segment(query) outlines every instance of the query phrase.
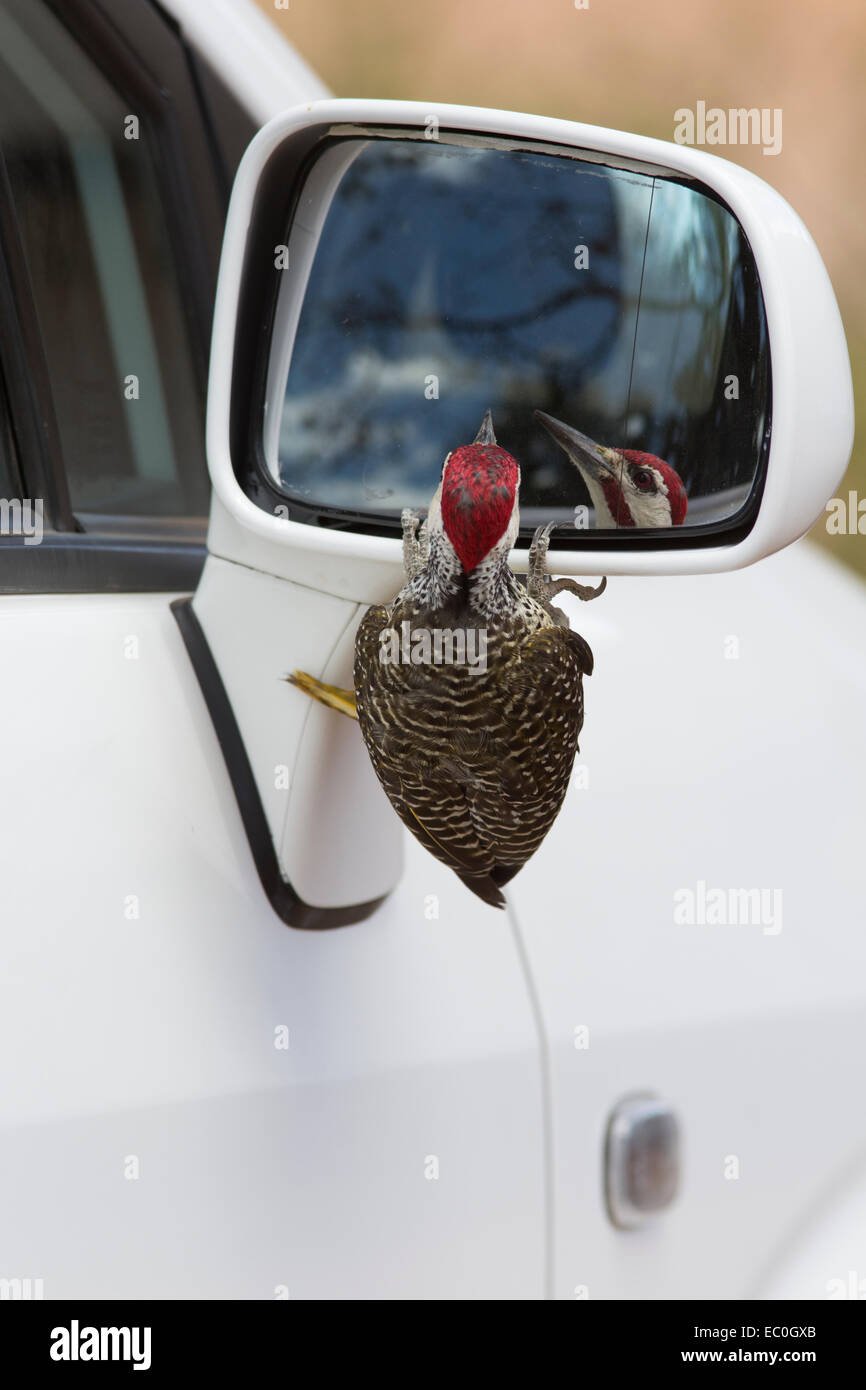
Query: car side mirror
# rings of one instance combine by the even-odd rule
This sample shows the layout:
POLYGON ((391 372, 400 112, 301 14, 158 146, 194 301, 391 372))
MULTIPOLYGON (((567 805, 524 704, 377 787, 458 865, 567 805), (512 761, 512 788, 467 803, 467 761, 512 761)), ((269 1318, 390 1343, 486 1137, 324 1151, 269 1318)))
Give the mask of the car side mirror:
POLYGON ((362 598, 368 568, 387 572, 386 592, 400 576, 400 509, 427 505, 447 451, 473 436, 479 418, 491 406, 498 439, 522 465, 520 552, 537 524, 556 522, 549 561, 555 573, 699 573, 745 565, 796 539, 815 521, 844 473, 853 440, 853 398, 847 349, 835 298, 818 251, 796 214, 772 188, 739 167, 694 149, 571 123, 501 112, 401 103, 333 101, 285 113, 258 134, 240 170, 228 219, 214 331, 208 430, 214 485, 224 506, 242 529, 352 576, 362 598), (648 457, 668 465, 660 487, 631 476, 648 457))

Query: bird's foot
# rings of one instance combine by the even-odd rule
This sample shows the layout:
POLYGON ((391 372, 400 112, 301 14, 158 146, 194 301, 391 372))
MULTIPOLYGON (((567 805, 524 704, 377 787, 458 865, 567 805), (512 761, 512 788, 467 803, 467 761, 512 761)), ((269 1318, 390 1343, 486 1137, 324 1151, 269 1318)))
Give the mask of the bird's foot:
POLYGON ((545 591, 548 598, 553 598, 559 593, 564 591, 572 593, 584 601, 590 601, 603 593, 607 584, 607 578, 603 576, 598 586, 583 585, 573 580, 566 578, 561 578, 557 580, 549 580, 545 591))
POLYGON ((597 587, 580 584, 568 578, 554 579, 547 572, 546 568, 550 537, 556 523, 550 523, 536 529, 529 549, 527 589, 531 597, 544 604, 548 604, 559 593, 565 591, 572 593, 584 601, 589 601, 603 594, 607 581, 605 576, 597 587))
POLYGON ((546 573, 547 556, 551 534, 556 523, 550 523, 536 529, 529 549, 527 587, 530 596, 542 602, 545 600, 547 587, 550 582, 550 576, 546 573))
POLYGON ((402 535, 403 543, 403 562, 405 574, 408 580, 412 580, 424 568, 425 560, 423 537, 419 540, 418 531, 420 519, 417 513, 408 508, 404 508, 401 514, 402 535))
POLYGON ((325 706, 354 719, 358 719, 355 692, 321 682, 305 672, 297 670, 284 678, 291 684, 325 706))

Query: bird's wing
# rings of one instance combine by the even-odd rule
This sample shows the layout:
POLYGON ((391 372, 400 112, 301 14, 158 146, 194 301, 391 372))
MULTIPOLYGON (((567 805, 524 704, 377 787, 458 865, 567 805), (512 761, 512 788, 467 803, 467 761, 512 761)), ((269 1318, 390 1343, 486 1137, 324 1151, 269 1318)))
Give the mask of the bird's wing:
POLYGON ((360 725, 375 770, 398 816, 434 856, 449 866, 485 901, 503 905, 499 885, 512 877, 542 841, 563 800, 582 722, 582 674, 592 670, 592 654, 583 639, 564 628, 550 627, 508 645, 508 659, 492 663, 484 673, 468 675, 465 666, 402 665, 398 669, 380 662, 379 633, 390 621, 387 609, 372 608, 360 625, 356 642, 355 681, 360 725))
POLYGON ((428 666, 388 666, 381 661, 380 633, 394 621, 386 608, 379 606, 370 608, 359 626, 355 647, 355 684, 359 723, 375 771, 397 815, 429 852, 457 872, 478 895, 500 907, 505 901, 489 877, 492 858, 489 846, 480 842, 462 784, 453 774, 460 761, 445 730, 448 721, 454 731, 454 707, 446 692, 447 715, 441 699, 437 700, 435 677, 447 672, 445 685, 456 668, 432 668, 428 666))
POLYGON ((592 674, 593 656, 585 640, 565 627, 544 627, 523 642, 500 680, 500 696, 494 707, 488 734, 497 754, 492 776, 484 777, 476 795, 470 798, 471 815, 479 835, 495 847, 492 877, 499 886, 509 881, 538 849, 561 808, 570 777, 583 721, 583 675, 592 674))

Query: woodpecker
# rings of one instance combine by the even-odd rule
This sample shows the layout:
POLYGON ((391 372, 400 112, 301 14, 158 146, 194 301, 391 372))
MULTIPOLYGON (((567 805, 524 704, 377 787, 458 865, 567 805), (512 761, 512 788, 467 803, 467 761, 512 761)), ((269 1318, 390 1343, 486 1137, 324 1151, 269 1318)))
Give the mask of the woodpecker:
POLYGON ((687 495, 679 475, 668 463, 647 452, 602 447, 580 431, 537 409, 535 416, 581 472, 594 506, 596 528, 637 527, 673 527, 683 524, 687 511, 687 495))
MULTIPOLYGON (((545 569, 551 526, 537 529, 531 545, 526 585, 512 573, 507 559, 518 534, 520 469, 516 460, 496 442, 489 410, 473 443, 449 452, 423 526, 409 509, 402 514, 405 583, 391 604, 370 607, 357 630, 354 665, 354 708, 373 767, 397 815, 421 843, 485 902, 500 909, 506 904, 501 890, 539 847, 561 808, 583 725, 583 677, 593 672, 593 652, 550 600, 564 588, 587 601, 603 591, 565 579, 552 582, 545 569), (460 652, 484 648, 484 663, 460 660, 460 652), (449 643, 457 660, 441 659, 449 643)), ((353 693, 327 687, 298 671, 289 681, 344 714, 352 712, 353 693)))

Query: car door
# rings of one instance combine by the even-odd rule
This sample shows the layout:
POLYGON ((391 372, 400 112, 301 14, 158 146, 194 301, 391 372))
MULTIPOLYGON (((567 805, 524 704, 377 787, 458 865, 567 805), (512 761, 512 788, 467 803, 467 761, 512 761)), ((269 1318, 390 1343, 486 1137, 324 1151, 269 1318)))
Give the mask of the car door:
POLYGON ((0 293, 4 318, 0 404, 2 719, 6 732, 0 836, 4 908, 0 930, 0 1181, 9 1199, 0 1239, 1 1296, 224 1297, 541 1296, 546 1274, 545 1122, 538 1029, 517 936, 467 902, 446 869, 411 851, 401 886, 368 922, 328 932, 291 931, 273 911, 257 875, 220 745, 169 605, 193 588, 203 559, 208 503, 202 424, 208 335, 224 199, 244 120, 154 5, 0 1, 0 149, 0 293))

